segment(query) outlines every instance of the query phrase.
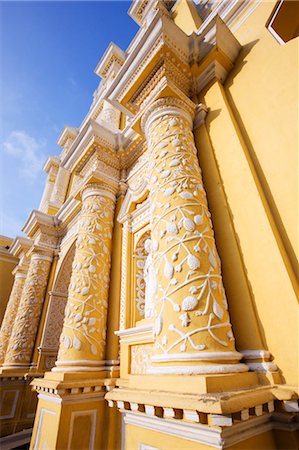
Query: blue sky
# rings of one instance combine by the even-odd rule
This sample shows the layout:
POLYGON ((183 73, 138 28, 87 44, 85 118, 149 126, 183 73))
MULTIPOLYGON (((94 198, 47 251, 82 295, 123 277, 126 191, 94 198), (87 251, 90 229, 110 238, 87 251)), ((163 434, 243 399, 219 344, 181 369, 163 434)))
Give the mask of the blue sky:
POLYGON ((26 2, 5 1, 0 3, 0 233, 13 237, 22 234, 21 230, 31 210, 38 207, 42 193, 46 175, 41 170, 48 155, 57 155, 61 151, 56 142, 64 125, 79 126, 90 106, 93 92, 101 80, 93 73, 96 66, 111 40, 125 50, 139 28, 127 14, 130 5, 129 1, 66 1, 40 1, 26 2))

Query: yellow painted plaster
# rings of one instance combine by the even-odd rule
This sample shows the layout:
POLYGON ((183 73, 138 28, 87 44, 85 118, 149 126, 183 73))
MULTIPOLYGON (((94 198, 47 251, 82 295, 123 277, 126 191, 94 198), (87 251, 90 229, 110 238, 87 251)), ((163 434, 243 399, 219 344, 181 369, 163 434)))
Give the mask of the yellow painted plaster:
POLYGON ((234 114, 271 211, 288 256, 293 268, 297 273, 298 249, 298 177, 297 173, 298 165, 298 39, 293 39, 284 45, 280 45, 265 27, 276 1, 262 1, 258 7, 244 23, 234 34, 243 47, 234 68, 225 84, 225 88, 230 106, 234 114))
POLYGON ((298 339, 297 302, 291 278, 279 247, 279 238, 260 184, 245 142, 226 97, 225 92, 221 85, 217 82, 208 89, 202 99, 209 108, 206 124, 210 138, 229 208, 232 212, 233 225, 238 239, 245 269, 257 313, 258 320, 262 325, 260 329, 268 348, 274 356, 287 382, 296 385, 298 378, 298 352, 297 345, 298 339), (285 348, 289 348, 289 357, 285 358, 285 348))

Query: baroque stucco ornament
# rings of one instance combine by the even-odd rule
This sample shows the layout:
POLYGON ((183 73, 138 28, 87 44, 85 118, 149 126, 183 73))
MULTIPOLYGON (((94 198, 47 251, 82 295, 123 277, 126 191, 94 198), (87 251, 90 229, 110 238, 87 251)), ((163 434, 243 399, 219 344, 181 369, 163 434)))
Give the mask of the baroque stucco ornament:
POLYGON ((42 308, 45 293, 51 265, 52 257, 34 252, 31 256, 30 264, 27 277, 24 285, 16 318, 3 365, 5 367, 9 366, 16 367, 28 366, 30 363, 34 342, 42 308))
POLYGON ((102 186, 96 184, 92 184, 83 191, 82 198, 82 207, 75 253, 69 290, 62 333, 60 339, 60 347, 55 370, 67 370, 65 366, 70 370, 80 367, 80 370, 86 370, 90 367, 99 366, 104 358, 106 335, 106 325, 108 301, 109 276, 111 257, 111 247, 113 220, 115 200, 111 192, 104 190, 102 186))
MULTIPOLYGON (((146 133, 149 147, 149 168, 151 175, 149 187, 151 202, 151 230, 153 267, 157 278, 157 289, 152 298, 154 305, 154 317, 155 350, 152 362, 162 362, 172 360, 182 360, 192 359, 202 360, 208 354, 217 352, 220 362, 222 352, 229 353, 232 360, 239 360, 241 355, 235 352, 234 339, 227 310, 227 303, 222 282, 220 263, 215 244, 212 226, 192 132, 191 107, 180 100, 163 98, 154 103, 143 120, 142 126, 146 133), (205 351, 202 359, 199 353, 205 351)), ((247 370, 245 366, 236 364, 235 370, 230 363, 229 371, 247 370)), ((159 370, 153 367, 152 371, 159 370)))

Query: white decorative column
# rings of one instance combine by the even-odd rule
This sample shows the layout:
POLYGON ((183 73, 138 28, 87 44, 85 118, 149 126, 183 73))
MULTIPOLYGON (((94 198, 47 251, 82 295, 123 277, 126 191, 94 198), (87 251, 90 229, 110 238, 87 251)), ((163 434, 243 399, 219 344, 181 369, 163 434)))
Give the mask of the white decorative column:
POLYGON ((18 310, 18 308, 26 278, 26 273, 19 271, 18 266, 14 272, 14 282, 5 313, 0 332, 0 364, 3 364, 10 337, 12 332, 13 326, 18 310))
POLYGON ((17 315, 15 319, 4 361, 3 368, 8 369, 18 369, 29 368, 30 364, 36 335, 38 327, 49 274, 52 260, 51 252, 34 246, 31 253, 29 269, 22 292, 18 309, 17 315))
POLYGON ((227 303, 222 282, 220 262, 215 244, 210 214, 204 189, 192 131, 194 110, 191 102, 186 103, 176 98, 164 98, 154 102, 143 117, 142 125, 146 135, 150 153, 149 168, 151 175, 150 184, 152 261, 155 277, 152 276, 150 290, 154 307, 154 326, 155 342, 151 373, 226 373, 248 371, 247 366, 238 362, 243 356, 235 350, 234 340, 227 308, 227 303))
POLYGON ((18 313, 18 309, 29 267, 29 261, 27 254, 32 244, 31 240, 21 237, 17 237, 14 241, 10 249, 10 251, 14 256, 19 258, 19 263, 12 272, 14 276, 14 282, 1 326, 0 335, 0 365, 3 364, 9 341, 13 328, 15 319, 18 313))
POLYGON ((54 371, 72 372, 99 370, 104 366, 106 337, 106 326, 111 258, 112 236, 116 189, 105 184, 93 183, 87 185, 82 191, 82 207, 75 253, 63 328, 60 340, 60 347, 54 371))

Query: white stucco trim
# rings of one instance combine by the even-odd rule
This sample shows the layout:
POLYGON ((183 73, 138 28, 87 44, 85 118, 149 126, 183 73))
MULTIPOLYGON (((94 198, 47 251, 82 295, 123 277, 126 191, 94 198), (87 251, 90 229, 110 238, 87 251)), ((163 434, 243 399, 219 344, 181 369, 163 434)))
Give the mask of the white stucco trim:
POLYGON ((155 362, 181 361, 189 360, 190 361, 203 361, 208 360, 213 361, 218 360, 238 360, 242 359, 242 354, 238 352, 202 352, 200 353, 180 353, 155 355, 152 357, 152 361, 155 362))
POLYGON ((222 447, 221 430, 219 429, 206 426, 199 424, 195 424, 184 422, 180 422, 169 419, 163 419, 152 416, 150 416, 140 413, 125 411, 124 413, 124 420, 126 425, 130 424, 139 427, 159 432, 164 434, 189 440, 194 442, 212 446, 221 449, 222 447))
POLYGON ((155 366, 150 367, 147 371, 148 374, 192 374, 219 373, 217 374, 226 373, 240 373, 249 371, 247 365, 243 364, 216 364, 214 365, 205 365, 197 366, 199 365, 179 366, 159 366, 153 367, 155 366))

